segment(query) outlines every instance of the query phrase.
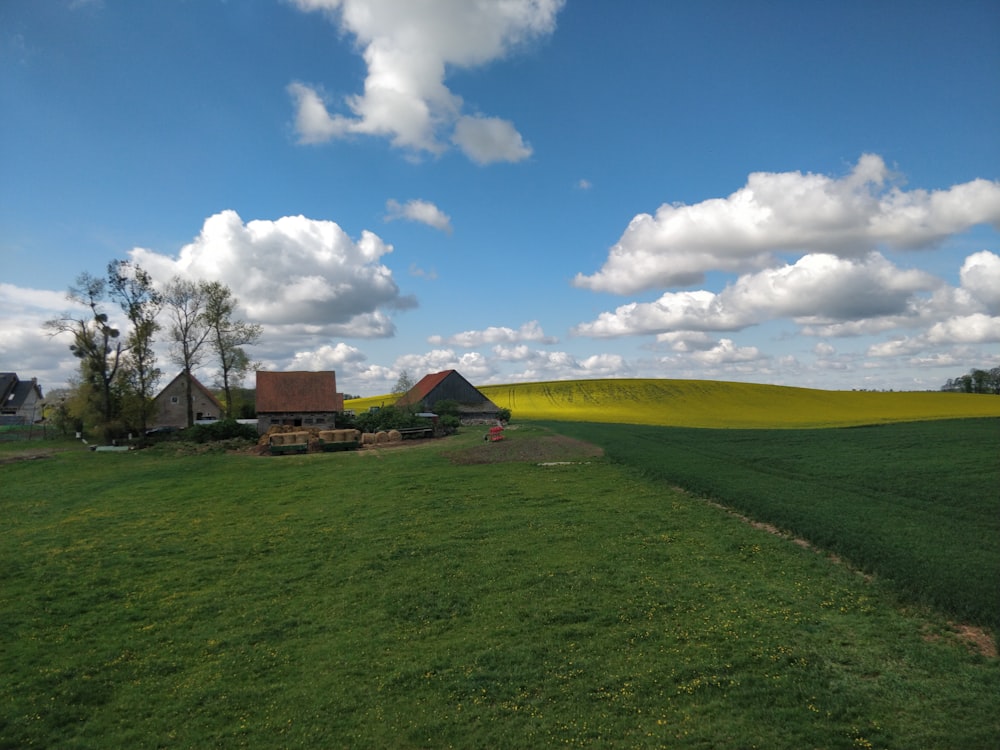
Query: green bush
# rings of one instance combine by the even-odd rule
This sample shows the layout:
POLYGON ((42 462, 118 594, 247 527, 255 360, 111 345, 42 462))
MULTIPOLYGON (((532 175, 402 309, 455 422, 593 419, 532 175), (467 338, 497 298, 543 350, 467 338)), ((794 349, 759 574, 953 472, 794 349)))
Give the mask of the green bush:
POLYGON ((258 436, 256 426, 243 424, 233 419, 226 419, 207 424, 198 424, 183 431, 180 436, 184 439, 199 443, 213 442, 234 439, 257 440, 258 436))

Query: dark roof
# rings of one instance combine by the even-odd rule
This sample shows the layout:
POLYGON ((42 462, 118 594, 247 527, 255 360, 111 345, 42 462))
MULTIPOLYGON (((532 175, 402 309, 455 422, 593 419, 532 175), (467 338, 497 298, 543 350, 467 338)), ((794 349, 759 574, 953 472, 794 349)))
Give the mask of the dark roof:
POLYGON ((9 372, 2 372, 0 375, 0 404, 5 403, 11 393, 17 385, 18 379, 15 373, 9 372))
POLYGON ((459 404, 462 413, 492 413, 499 409, 456 370, 446 370, 441 372, 427 375, 395 402, 399 406, 421 406, 433 409, 435 404, 441 401, 450 400, 459 404))
POLYGON ((334 412, 343 410, 342 399, 338 397, 334 371, 308 372, 283 372, 257 371, 256 376, 256 408, 258 412, 334 412))
POLYGON ((433 390, 444 380, 451 374, 457 372, 454 370, 448 370, 437 373, 425 375, 422 379, 401 397, 396 401, 396 405, 400 406, 413 405, 422 403, 433 390))
POLYGON ((37 392, 38 398, 42 398, 41 389, 36 380, 21 381, 15 373, 5 372, 0 374, 0 406, 8 408, 20 408, 25 402, 33 390, 37 392))

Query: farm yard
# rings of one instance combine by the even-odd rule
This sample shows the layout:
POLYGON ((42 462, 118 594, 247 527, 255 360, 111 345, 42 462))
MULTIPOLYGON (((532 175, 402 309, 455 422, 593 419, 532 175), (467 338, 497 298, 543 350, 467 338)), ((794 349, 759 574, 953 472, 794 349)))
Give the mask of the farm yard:
POLYGON ((95 454, 67 444, 0 445, 0 496, 6 525, 0 546, 0 652, 6 680, 0 686, 0 747, 350 747, 991 748, 1000 737, 1000 661, 996 656, 998 550, 997 419, 909 421, 848 429, 724 430, 559 421, 523 423, 516 415, 502 442, 483 441, 482 430, 464 429, 450 438, 263 460, 250 452, 184 453, 168 443, 142 452, 95 454))

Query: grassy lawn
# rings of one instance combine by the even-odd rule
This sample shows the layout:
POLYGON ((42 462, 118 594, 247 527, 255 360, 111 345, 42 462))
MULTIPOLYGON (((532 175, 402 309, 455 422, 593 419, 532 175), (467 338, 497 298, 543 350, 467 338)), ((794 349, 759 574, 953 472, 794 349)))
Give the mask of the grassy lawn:
POLYGON ((901 610, 895 592, 790 541, 765 533, 636 469, 553 437, 540 427, 522 426, 498 444, 483 443, 478 433, 395 449, 282 457, 175 454, 169 447, 126 454, 74 451, 0 465, 0 499, 5 527, 0 546, 0 747, 104 748, 109 747, 353 747, 988 748, 1000 737, 998 661, 972 652, 932 611, 901 610))

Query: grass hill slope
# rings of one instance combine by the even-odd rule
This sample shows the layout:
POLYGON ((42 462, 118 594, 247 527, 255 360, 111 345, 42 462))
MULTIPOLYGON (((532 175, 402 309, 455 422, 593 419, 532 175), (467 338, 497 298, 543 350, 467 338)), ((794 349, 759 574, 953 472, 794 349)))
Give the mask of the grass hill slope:
POLYGON ((809 428, 953 418, 1000 416, 1000 398, 980 395, 937 392, 889 392, 831 391, 757 384, 713 381, 650 379, 606 379, 533 383, 505 386, 484 386, 479 389, 499 406, 509 408, 517 418, 621 423, 714 428, 809 428))
MULTIPOLYGON (((575 421, 714 428, 813 428, 974 417, 1000 417, 1000 398, 984 395, 931 392, 887 392, 834 391, 734 382, 657 379, 597 379, 480 386, 479 390, 499 406, 510 409, 515 419, 575 421)), ((345 407, 360 412, 372 407, 392 404, 396 397, 388 395, 348 401, 345 407)))

